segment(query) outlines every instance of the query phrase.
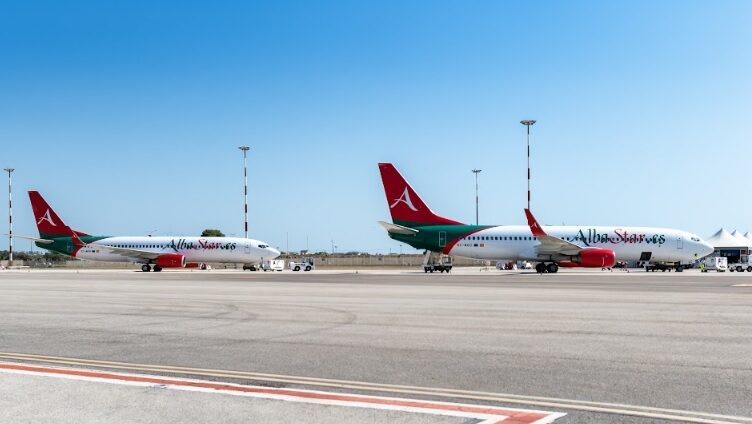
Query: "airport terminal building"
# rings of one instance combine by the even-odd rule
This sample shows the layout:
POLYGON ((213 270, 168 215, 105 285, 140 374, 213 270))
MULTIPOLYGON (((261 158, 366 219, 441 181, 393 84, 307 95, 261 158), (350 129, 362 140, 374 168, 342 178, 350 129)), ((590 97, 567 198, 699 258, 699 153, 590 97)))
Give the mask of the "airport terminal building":
POLYGON ((715 250, 712 256, 716 256, 727 257, 729 264, 741 262, 746 262, 752 245, 752 234, 748 232, 744 235, 737 231, 730 233, 726 229, 722 228, 705 241, 715 248, 715 250))

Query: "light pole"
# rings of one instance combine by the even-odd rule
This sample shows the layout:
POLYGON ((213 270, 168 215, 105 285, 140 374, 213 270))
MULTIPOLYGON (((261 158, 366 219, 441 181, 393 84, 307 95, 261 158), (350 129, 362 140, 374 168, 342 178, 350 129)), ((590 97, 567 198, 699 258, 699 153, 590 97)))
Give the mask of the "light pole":
POLYGON ((480 224, 479 223, 479 217, 478 208, 479 204, 478 189, 478 174, 483 171, 479 169, 473 169, 472 171, 475 175, 475 190, 476 194, 475 198, 476 214, 476 225, 480 224))
POLYGON ((534 120, 523 120, 519 122, 527 127, 527 206, 528 210, 530 209, 531 195, 530 182, 531 178, 530 161, 530 127, 537 122, 534 120))
POLYGON ((244 179, 244 228, 245 238, 248 239, 248 190, 247 167, 247 153, 250 147, 246 146, 240 146, 239 148, 243 153, 244 179))
POLYGON ((12 208, 12 173, 14 170, 14 168, 3 168, 8 174, 9 212, 9 261, 8 265, 12 267, 13 261, 13 231, 12 208))

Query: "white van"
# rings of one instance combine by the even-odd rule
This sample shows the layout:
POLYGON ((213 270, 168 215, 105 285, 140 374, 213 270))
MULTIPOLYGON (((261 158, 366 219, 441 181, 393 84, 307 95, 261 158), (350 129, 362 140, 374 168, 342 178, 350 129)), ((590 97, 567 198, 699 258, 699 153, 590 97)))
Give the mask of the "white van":
POLYGON ((706 257, 700 262, 705 265, 703 270, 702 268, 702 272, 706 272, 712 270, 719 272, 725 272, 728 268, 728 262, 726 257, 706 257))
POLYGON ((285 261, 276 259, 274 260, 264 260, 261 264, 261 269, 264 271, 283 271, 285 267, 285 261))

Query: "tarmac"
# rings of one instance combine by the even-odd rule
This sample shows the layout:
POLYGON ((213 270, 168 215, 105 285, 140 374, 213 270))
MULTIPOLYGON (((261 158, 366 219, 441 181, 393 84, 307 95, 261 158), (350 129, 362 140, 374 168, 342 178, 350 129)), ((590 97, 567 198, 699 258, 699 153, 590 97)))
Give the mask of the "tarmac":
MULTIPOLYGON (((233 395, 210 385, 217 384, 324 393, 323 397, 373 396, 390 405, 445 403, 501 408, 551 414, 539 419, 562 423, 752 423, 752 274, 617 272, 566 270, 554 275, 466 267, 445 275, 393 270, 334 270, 306 272, 176 271, 145 273, 130 271, 3 271, 0 279, 0 422, 205 422, 211 419, 224 422, 296 422, 482 422, 491 418, 427 413, 412 409, 294 401, 233 395), (145 385, 122 384, 123 377, 88 373, 125 373, 147 379, 145 385), (166 378, 200 380, 191 384, 157 379, 166 378), (17 371, 18 366, 37 366, 45 369, 17 371), (59 378, 61 372, 84 376, 59 378)), ((489 422, 523 422, 519 416, 489 422)))

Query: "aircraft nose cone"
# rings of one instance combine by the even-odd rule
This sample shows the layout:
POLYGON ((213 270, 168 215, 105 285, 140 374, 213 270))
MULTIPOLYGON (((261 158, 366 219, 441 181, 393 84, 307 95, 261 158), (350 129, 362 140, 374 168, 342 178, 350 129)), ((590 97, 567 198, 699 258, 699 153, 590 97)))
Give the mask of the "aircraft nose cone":
POLYGON ((715 251, 714 247, 703 241, 702 244, 703 249, 702 250, 703 256, 707 256, 711 254, 715 251))
POLYGON ((278 258, 276 257, 280 256, 281 252, 278 250, 270 247, 269 249, 268 247, 269 252, 273 255, 272 258, 278 258))

